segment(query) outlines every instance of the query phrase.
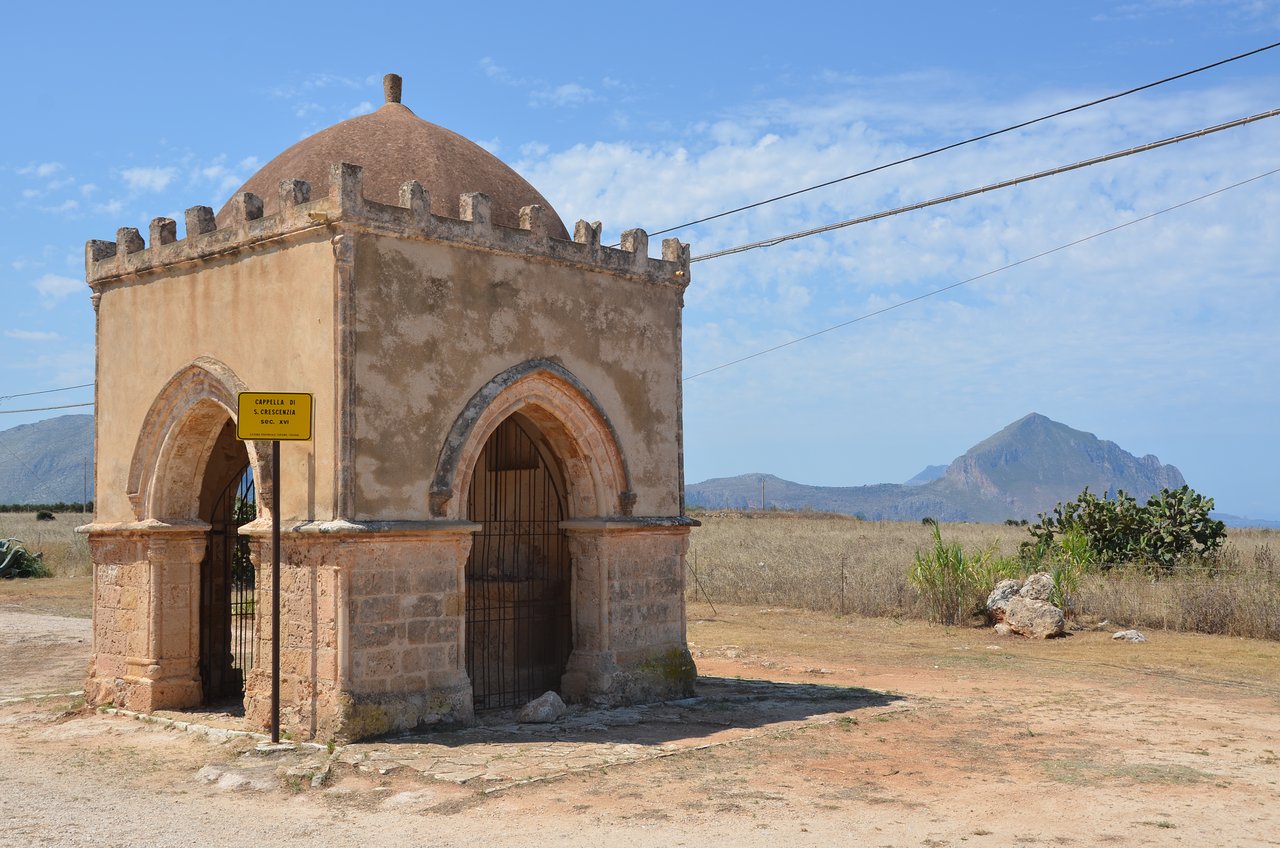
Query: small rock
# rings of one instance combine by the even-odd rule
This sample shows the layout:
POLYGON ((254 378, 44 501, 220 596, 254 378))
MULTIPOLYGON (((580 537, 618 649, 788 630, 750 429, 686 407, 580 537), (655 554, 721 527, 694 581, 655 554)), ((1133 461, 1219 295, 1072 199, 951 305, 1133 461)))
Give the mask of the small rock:
POLYGON ((1027 578, 1018 593, 1020 597, 1032 600, 1043 601, 1048 601, 1052 594, 1054 585, 1052 576, 1046 572, 1040 572, 1027 578))
POLYGON ((549 691, 525 705, 518 715, 518 721, 524 723, 549 723, 554 721, 566 712, 567 707, 557 693, 549 691))
POLYGON ((1139 643, 1148 641, 1142 633, 1135 629, 1130 629, 1114 633, 1112 640, 1125 641, 1139 643))
POLYGON ((986 600, 986 609, 991 619, 996 622, 1003 621, 1005 610, 1009 600, 1018 594, 1021 585, 1017 580, 1007 579, 998 582, 986 600))
POLYGON ((1020 596, 1010 600, 1006 608, 1005 621, 1013 632, 1029 637, 1046 639, 1063 636, 1065 632, 1065 619, 1062 611, 1046 601, 1026 598, 1020 596))
POLYGON ((251 783, 250 779, 244 775, 232 772, 225 772, 217 780, 215 785, 218 789, 227 790, 237 790, 250 787, 251 783))
POLYGON ((1014 632, 1010 625, 1002 621, 994 625, 994 631, 996 635, 1005 636, 1013 635, 1014 632))
POLYGON ((223 770, 218 767, 210 765, 206 765, 199 770, 196 774, 196 779, 207 782, 215 782, 222 776, 223 770))

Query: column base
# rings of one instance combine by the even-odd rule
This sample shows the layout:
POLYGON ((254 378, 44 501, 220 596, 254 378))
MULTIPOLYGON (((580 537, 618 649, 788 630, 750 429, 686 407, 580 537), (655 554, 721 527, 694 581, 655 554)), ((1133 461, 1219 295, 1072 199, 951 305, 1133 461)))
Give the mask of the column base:
POLYGON ((653 654, 626 660, 621 663, 615 652, 573 652, 562 679, 562 693, 568 701, 602 706, 611 706, 661 701, 693 696, 697 673, 696 666, 687 648, 680 646, 653 654))
POLYGON ((473 694, 469 680, 449 685, 434 685, 428 692, 408 693, 344 694, 340 696, 340 710, 339 727, 335 737, 340 741, 363 739, 390 734, 465 726, 474 723, 473 694))
POLYGON ((154 678, 134 675, 115 676, 100 676, 91 672, 85 684, 85 702, 92 706, 113 705, 124 709, 141 712, 151 712, 158 709, 176 709, 198 706, 203 702, 203 693, 199 680, 154 678))

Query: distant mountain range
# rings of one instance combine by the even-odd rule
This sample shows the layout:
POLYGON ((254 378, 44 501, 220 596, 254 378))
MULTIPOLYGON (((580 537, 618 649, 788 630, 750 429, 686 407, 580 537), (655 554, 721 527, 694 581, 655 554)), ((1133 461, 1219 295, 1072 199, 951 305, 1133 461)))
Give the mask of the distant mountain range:
POLYGON ((78 503, 84 500, 87 482, 89 499, 93 500, 93 415, 65 415, 0 431, 0 504, 78 503))
MULTIPOLYGON (((687 504, 710 508, 759 508, 762 482, 768 507, 839 512, 879 520, 917 520, 928 515, 942 521, 1003 521, 1007 519, 1031 519, 1060 502, 1075 498, 1086 485, 1099 494, 1120 488, 1142 501, 1164 487, 1177 488, 1185 482, 1179 470, 1150 455, 1137 458, 1116 445, 1033 412, 975 446, 946 466, 932 464, 905 483, 846 487, 810 486, 759 473, 710 480, 686 486, 687 504)), ((93 499, 93 416, 67 415, 0 431, 0 504, 78 502, 84 499, 87 473, 88 496, 93 499)), ((1280 522, 1214 513, 1230 526, 1280 529, 1280 522)))
POLYGON ((1178 488, 1186 482, 1176 467, 1162 464, 1153 454, 1138 458, 1113 443, 1032 412, 971 448, 947 466, 930 466, 906 483, 842 487, 806 486, 763 473, 703 481, 686 487, 687 504, 711 508, 760 508, 762 478, 767 506, 785 509, 810 509, 856 515, 875 520, 918 520, 927 516, 942 521, 1000 522, 1009 519, 1032 519, 1061 502, 1075 498, 1086 486, 1099 495, 1121 489, 1142 502, 1163 488, 1178 488))

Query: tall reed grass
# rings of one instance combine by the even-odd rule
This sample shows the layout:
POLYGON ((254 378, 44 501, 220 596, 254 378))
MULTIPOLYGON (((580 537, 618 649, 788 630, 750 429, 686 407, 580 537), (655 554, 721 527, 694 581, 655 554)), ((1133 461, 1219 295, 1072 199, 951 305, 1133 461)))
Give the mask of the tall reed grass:
MULTIPOLYGON (((931 617, 931 607, 926 597, 908 581, 918 554, 936 550, 932 527, 916 523, 863 521, 845 516, 803 513, 729 513, 699 513, 703 526, 693 531, 688 559, 687 597, 728 603, 799 608, 833 613, 886 617, 931 617)), ((1185 564, 1166 576, 1154 576, 1139 568, 1117 568, 1105 573, 1087 568, 1061 576, 1073 615, 1085 622, 1108 620, 1118 626, 1152 627, 1280 639, 1280 531, 1230 529, 1227 546, 1211 566, 1185 564)), ((984 580, 993 583, 1029 537, 1025 528, 1004 525, 944 524, 940 529, 944 545, 959 545, 967 552, 989 552, 990 573, 984 580)))

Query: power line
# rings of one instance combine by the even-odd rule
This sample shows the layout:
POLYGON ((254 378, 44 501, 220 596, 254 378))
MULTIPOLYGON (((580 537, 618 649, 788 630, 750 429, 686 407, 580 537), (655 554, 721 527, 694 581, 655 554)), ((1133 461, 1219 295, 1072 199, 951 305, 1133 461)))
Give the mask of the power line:
POLYGON ((1275 174, 1280 173, 1280 167, 1272 170, 1134 219, 971 277, 899 302, 808 334, 684 377, 684 382, 776 351, 920 301, 1081 244, 1215 196, 1275 174))
POLYGON ((1280 41, 1149 83, 999 129, 847 175, 708 216, 696 219, 649 233, 651 237, 667 233, 763 206, 781 200, 850 180, 988 139, 1058 117, 1098 105, 1219 67, 1279 47, 1280 41))
POLYGON ((0 410, 0 414, 13 414, 54 410, 76 408, 94 406, 93 402, 83 403, 22 409, 6 410, 0 410))
POLYGON ((53 393, 89 387, 93 387, 94 383, 72 386, 29 392, 11 394, 11 395, 0 396, 0 402, 6 401, 15 398, 53 393))
POLYGON ((1171 145, 1183 141, 1201 137, 1279 115, 1280 108, 1255 115, 1138 146, 1023 176, 864 216, 733 247, 695 257, 690 262, 704 261, 798 239, 889 217, 1060 174, 1171 145))

